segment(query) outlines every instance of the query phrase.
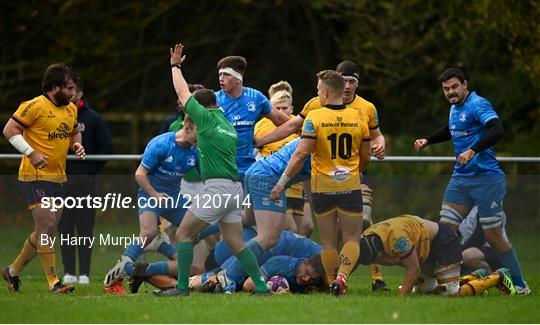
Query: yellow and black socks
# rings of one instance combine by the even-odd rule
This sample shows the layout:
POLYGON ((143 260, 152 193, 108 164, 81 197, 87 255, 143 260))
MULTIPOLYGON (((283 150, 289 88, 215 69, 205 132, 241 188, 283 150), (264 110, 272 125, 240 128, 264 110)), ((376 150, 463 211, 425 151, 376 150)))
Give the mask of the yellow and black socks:
POLYGON ((22 271, 34 258, 37 254, 37 236, 34 230, 26 240, 21 251, 10 267, 9 271, 12 276, 18 276, 22 271))
POLYGON ((338 272, 343 274, 348 277, 352 272, 352 270, 358 261, 360 250, 359 243, 354 241, 347 241, 342 248, 338 258, 338 263, 339 267, 338 272))
POLYGON ((336 249, 321 249, 321 258, 322 262, 326 275, 328 284, 330 284, 334 281, 337 274, 338 266, 338 254, 336 249))
POLYGON ((46 276, 49 287, 51 290, 59 280, 57 276, 55 260, 55 252, 54 248, 53 248, 48 245, 40 245, 38 242, 37 249, 37 254, 41 264, 46 276))

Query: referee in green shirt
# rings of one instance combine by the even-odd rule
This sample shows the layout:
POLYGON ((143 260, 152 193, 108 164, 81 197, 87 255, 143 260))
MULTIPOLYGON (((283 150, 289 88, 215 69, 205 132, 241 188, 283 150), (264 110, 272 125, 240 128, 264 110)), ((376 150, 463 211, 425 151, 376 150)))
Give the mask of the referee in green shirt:
POLYGON ((218 223, 224 240, 229 246, 255 284, 257 294, 269 294, 264 277, 257 262, 255 255, 247 248, 243 239, 242 217, 243 191, 239 179, 236 161, 238 135, 234 127, 225 117, 222 110, 217 106, 215 94, 212 90, 204 89, 198 90, 192 95, 184 78, 181 69, 181 64, 186 59, 183 55, 183 44, 178 44, 170 50, 171 58, 171 66, 174 88, 185 111, 195 123, 197 135, 197 144, 199 151, 200 174, 204 184, 201 194, 192 198, 191 206, 184 218, 176 234, 178 261, 178 278, 177 287, 160 291, 155 295, 164 296, 189 296, 189 272, 193 259, 193 240, 197 234, 210 224, 218 223))

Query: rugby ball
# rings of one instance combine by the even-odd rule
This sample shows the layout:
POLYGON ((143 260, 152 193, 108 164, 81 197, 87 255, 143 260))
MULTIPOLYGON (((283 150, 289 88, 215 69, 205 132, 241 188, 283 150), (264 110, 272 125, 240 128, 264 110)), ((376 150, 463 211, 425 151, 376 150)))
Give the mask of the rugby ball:
POLYGON ((288 282, 285 277, 276 275, 269 278, 267 282, 267 286, 269 290, 273 293, 281 294, 282 293, 288 293, 289 291, 289 286, 288 282))

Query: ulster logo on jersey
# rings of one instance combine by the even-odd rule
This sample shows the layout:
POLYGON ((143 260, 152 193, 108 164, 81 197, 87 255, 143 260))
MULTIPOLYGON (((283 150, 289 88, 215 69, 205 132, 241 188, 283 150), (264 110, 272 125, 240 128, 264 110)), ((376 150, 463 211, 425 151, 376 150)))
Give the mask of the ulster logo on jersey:
POLYGON ((253 112, 257 111, 256 110, 256 105, 254 101, 250 101, 247 103, 248 111, 253 112))
POLYGON ((459 120, 462 122, 465 122, 466 120, 466 112, 462 112, 461 114, 460 112, 460 116, 459 120))
POLYGON ((195 157, 190 157, 187 162, 188 165, 191 166, 195 166, 196 162, 195 157))
POLYGON ((306 120, 304 124, 304 132, 307 133, 315 133, 315 129, 312 121, 310 120, 306 120))

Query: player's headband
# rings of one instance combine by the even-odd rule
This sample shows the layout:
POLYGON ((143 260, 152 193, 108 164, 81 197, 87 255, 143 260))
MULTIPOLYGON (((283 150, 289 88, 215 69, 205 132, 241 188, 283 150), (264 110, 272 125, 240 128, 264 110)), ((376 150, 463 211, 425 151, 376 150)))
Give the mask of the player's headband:
POLYGON ((240 73, 229 67, 225 67, 227 68, 220 68, 218 74, 219 74, 223 73, 228 74, 232 76, 241 81, 243 81, 243 77, 240 73))
POLYGON ((352 77, 356 79, 358 82, 359 80, 359 74, 354 72, 347 71, 345 72, 340 72, 340 74, 344 77, 352 77))
POLYGON ((359 257, 361 264, 367 265, 372 263, 376 258, 378 253, 382 248, 382 242, 379 236, 375 235, 362 236, 360 242, 360 257, 359 257))

